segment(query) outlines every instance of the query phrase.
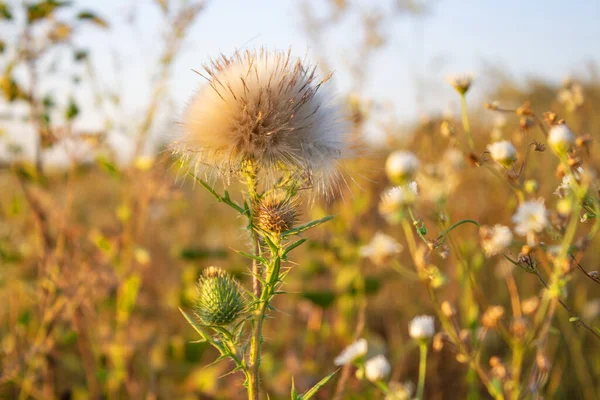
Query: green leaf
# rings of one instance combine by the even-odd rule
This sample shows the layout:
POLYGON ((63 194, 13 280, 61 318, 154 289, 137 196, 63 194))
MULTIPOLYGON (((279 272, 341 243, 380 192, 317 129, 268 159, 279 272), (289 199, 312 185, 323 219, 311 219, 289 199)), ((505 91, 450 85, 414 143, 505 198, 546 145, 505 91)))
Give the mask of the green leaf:
POLYGON ((107 29, 109 26, 108 22, 104 19, 100 17, 96 14, 90 11, 83 11, 79 13, 78 12, 77 17, 78 19, 88 21, 102 28, 107 29))
POLYGON ((201 337, 203 342, 208 341, 209 336, 207 332, 205 331, 203 327, 196 323, 193 318, 189 316, 186 312, 179 308, 180 311, 184 317, 188 322, 201 337))
POLYGON ((294 228, 282 233, 282 237, 286 237, 291 235, 295 235, 312 228, 317 226, 330 220, 334 217, 332 216, 328 216, 317 220, 315 220, 295 228, 294 228))
POLYGON ((314 386, 306 392, 298 397, 298 400, 306 400, 310 399, 324 386, 332 379, 335 374, 335 373, 339 371, 339 369, 338 369, 320 381, 314 386))
POLYGON ((291 244, 286 247, 282 257, 284 257, 291 251, 297 247, 303 244, 307 239, 303 238, 291 244))
POLYGON ((298 394, 295 388, 295 384, 293 376, 292 379, 291 396, 291 400, 297 400, 298 398, 298 394))
POLYGON ((65 116, 68 121, 72 121, 79 113, 79 108, 78 106, 73 99, 70 99, 67 109, 65 113, 65 116))
POLYGON ((117 319, 122 322, 127 321, 135 305, 141 284, 141 277, 137 274, 133 274, 123 282, 119 288, 117 296, 117 319))
POLYGON ((3 3, 0 3, 0 19, 8 20, 12 20, 13 18, 12 12, 9 6, 5 2, 1 2, 3 3))
POLYGON ((107 158, 103 156, 99 156, 96 160, 99 165, 112 176, 117 178, 120 174, 120 173, 117 167, 107 158))
POLYGON ((32 23, 45 18, 49 17, 57 8, 70 6, 72 2, 65 1, 47 0, 32 4, 27 5, 27 19, 28 23, 32 23))

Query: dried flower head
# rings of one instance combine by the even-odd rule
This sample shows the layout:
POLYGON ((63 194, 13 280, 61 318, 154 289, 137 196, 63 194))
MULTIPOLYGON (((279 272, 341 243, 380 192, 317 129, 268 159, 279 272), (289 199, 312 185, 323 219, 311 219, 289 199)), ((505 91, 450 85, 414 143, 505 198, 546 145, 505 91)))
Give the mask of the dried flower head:
POLYGON ((409 328, 409 336, 413 338, 413 339, 422 340, 431 338, 435 333, 434 317, 426 315, 422 315, 414 318, 410 321, 409 328))
POLYGON ((371 259, 376 265, 382 265, 398 254, 403 250, 403 246, 392 237, 381 232, 377 232, 369 244, 360 248, 360 256, 371 259))
POLYGON ((333 363, 337 366, 340 366, 350 364, 355 361, 366 355, 368 350, 368 344, 366 339, 362 338, 347 346, 335 359, 333 363))
POLYGON ((486 226, 480 227, 480 234, 481 244, 487 256, 490 257, 500 253, 504 250, 511 244, 513 237, 512 233, 508 227, 498 224, 492 227, 486 226))
POLYGON ((503 316, 505 312, 504 307, 496 305, 495 306, 491 306, 487 308, 487 309, 482 317, 482 323, 484 327, 491 328, 495 328, 500 320, 503 316))
POLYGON ((500 141, 493 143, 489 144, 487 147, 493 159, 497 162, 506 167, 510 167, 517 159, 516 150, 512 143, 508 141, 500 141))
POLYGON ((416 156, 412 153, 407 151, 395 151, 389 155, 386 161, 385 168, 388 177, 391 182, 398 184, 404 184, 414 179, 414 177, 419 167, 420 163, 416 156))
POLYGON ((302 60, 292 57, 290 52, 275 51, 271 52, 264 50, 237 52, 229 57, 223 55, 204 66, 206 82, 190 100, 182 119, 182 137, 174 146, 175 151, 185 157, 191 157, 197 166, 203 165, 215 168, 221 175, 228 176, 239 173, 246 162, 250 160, 268 172, 282 171, 294 174, 322 187, 328 182, 312 182, 313 177, 317 174, 323 177, 334 175, 335 167, 346 147, 346 130, 340 116, 340 112, 322 86, 330 78, 318 79, 315 66, 304 66, 302 60))
POLYGON ((236 320, 245 309, 245 299, 241 288, 238 282, 225 271, 217 267, 211 266, 204 270, 198 283, 197 294, 195 301, 195 311, 198 317, 203 324, 220 326, 230 324, 236 320))
POLYGON ((452 75, 447 78, 448 83, 460 94, 463 95, 469 90, 472 84, 473 80, 473 75, 469 74, 463 74, 461 75, 452 75))
POLYGON ((575 142, 575 136, 565 123, 553 126, 550 130, 548 136, 548 143, 555 152, 560 155, 564 155, 568 150, 575 142))
POLYGON ((278 189, 265 193, 257 203, 255 213, 254 224, 263 231, 273 233, 278 235, 293 228, 297 218, 297 205, 295 199, 286 190, 278 189))
POLYGON ((366 361, 365 366, 365 375, 368 380, 372 382, 382 381, 388 377, 391 371, 391 366, 389 362, 384 355, 378 355, 366 361))

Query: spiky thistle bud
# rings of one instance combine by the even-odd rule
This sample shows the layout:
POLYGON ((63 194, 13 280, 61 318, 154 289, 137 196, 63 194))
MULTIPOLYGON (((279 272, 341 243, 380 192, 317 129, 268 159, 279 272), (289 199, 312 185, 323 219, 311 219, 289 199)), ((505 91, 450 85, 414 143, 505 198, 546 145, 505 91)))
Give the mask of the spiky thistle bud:
POLYGON ((245 309, 245 299, 239 283, 225 271, 217 267, 211 266, 204 270, 198 284, 197 296, 195 302, 195 310, 198 317, 203 324, 219 326, 227 325, 235 321, 245 309))
POLYGON ((288 230, 292 229, 297 219, 297 205, 294 197, 290 196, 285 190, 276 190, 267 193, 260 199, 257 205, 254 220, 255 225, 265 232, 273 233, 278 235, 288 230))

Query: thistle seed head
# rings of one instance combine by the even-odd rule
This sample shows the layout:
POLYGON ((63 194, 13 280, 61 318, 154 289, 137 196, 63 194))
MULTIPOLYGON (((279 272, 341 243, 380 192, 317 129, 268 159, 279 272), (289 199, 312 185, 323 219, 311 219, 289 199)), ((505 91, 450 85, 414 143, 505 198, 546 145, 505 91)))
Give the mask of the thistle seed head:
POLYGON ((297 220, 297 205, 295 199, 290 194, 283 190, 274 190, 265 194, 258 202, 256 209, 254 222, 261 230, 278 235, 293 228, 297 220))
POLYGON ((195 302, 195 311, 202 324, 209 325, 221 326, 230 324, 236 320, 245 309, 245 299, 239 283, 225 271, 217 267, 211 266, 204 270, 198 284, 197 296, 195 302))
POLYGON ((323 87, 330 77, 318 79, 316 67, 304 64, 303 60, 293 57, 290 52, 264 50, 237 52, 230 57, 222 56, 205 65, 200 75, 208 81, 191 98, 181 120, 181 137, 173 146, 175 152, 189 158, 198 166, 208 166, 223 176, 239 174, 244 161, 251 160, 270 177, 276 172, 294 173, 314 186, 325 189, 330 180, 325 178, 335 177, 336 165, 347 148, 347 135, 349 131, 343 121, 341 108, 333 104, 333 100, 323 87))

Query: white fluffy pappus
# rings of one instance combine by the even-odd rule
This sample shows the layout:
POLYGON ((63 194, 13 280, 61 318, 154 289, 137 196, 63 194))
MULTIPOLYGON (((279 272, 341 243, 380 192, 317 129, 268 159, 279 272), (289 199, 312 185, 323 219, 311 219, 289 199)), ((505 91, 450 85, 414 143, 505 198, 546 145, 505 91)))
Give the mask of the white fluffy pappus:
POLYGON ((283 172, 291 173, 314 186, 328 183, 328 178, 336 175, 337 163, 348 148, 348 131, 341 109, 322 85, 330 78, 318 79, 315 66, 305 66, 301 60, 292 56, 290 52, 264 50, 237 52, 229 57, 223 55, 204 66, 204 72, 199 74, 207 80, 191 98, 181 120, 181 135, 172 147, 175 152, 190 159, 197 167, 206 166, 217 170, 219 174, 226 176, 236 175, 242 169, 245 161, 252 160, 262 170, 268 173, 283 172))
POLYGON ((435 333, 435 328, 434 317, 426 315, 420 315, 422 316, 417 316, 410 321, 409 326, 409 334, 411 338, 419 340, 427 339, 432 337, 435 333))

